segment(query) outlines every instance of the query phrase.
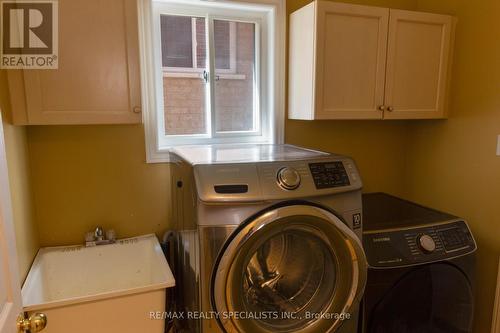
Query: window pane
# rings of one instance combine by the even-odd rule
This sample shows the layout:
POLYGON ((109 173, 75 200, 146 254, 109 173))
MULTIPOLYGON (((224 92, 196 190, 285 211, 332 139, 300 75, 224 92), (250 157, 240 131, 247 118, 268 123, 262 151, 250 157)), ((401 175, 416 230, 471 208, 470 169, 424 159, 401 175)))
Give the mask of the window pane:
POLYGON ((161 16, 160 24, 161 23, 162 59, 162 63, 163 67, 170 67, 193 68, 192 20, 192 18, 184 16, 162 15, 161 16))
POLYGON ((230 69, 230 22, 228 21, 214 20, 214 31, 215 69, 230 69))
POLYGON ((206 61, 207 45, 206 41, 205 18, 196 18, 196 42, 197 64, 198 68, 204 68, 207 66, 206 61))
POLYGON ((172 135, 207 134, 207 91, 208 87, 203 78, 203 72, 206 68, 206 39, 205 18, 166 15, 162 15, 161 19, 162 53, 163 66, 167 65, 169 69, 163 71, 163 94, 165 135, 172 135), (195 41, 192 41, 192 27, 196 27, 195 41), (193 69, 193 59, 196 59, 196 63, 193 69), (193 49, 193 42, 196 47, 193 49))
POLYGON ((214 37, 216 64, 215 99, 216 125, 217 132, 240 131, 258 131, 258 106, 255 101, 255 30, 255 24, 251 23, 234 22, 218 20, 214 20, 214 37))

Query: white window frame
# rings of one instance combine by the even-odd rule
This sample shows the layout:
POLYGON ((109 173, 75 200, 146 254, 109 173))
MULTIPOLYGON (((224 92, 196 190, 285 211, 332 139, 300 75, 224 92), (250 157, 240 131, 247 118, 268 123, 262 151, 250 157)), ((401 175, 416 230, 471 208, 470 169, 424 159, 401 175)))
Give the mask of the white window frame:
MULTIPOLYGON (((267 61, 262 58, 260 46, 261 42, 261 31, 266 29, 263 18, 252 12, 243 12, 239 9, 235 11, 231 9, 195 7, 184 4, 180 5, 171 1, 156 1, 159 3, 153 19, 153 29, 160 32, 160 16, 164 14, 169 15, 200 16, 207 16, 207 33, 213 36, 213 21, 226 19, 241 22, 251 23, 255 25, 255 51, 257 55, 255 61, 255 80, 253 102, 255 109, 253 123, 253 129, 248 131, 231 131, 217 132, 214 125, 216 121, 215 102, 211 99, 215 94, 215 84, 209 84, 206 93, 207 108, 206 112, 207 125, 205 134, 166 135, 160 135, 164 132, 165 112, 158 112, 158 140, 160 147, 166 147, 172 144, 176 145, 183 144, 203 144, 209 140, 213 143, 223 143, 231 138, 237 138, 238 142, 259 142, 258 136, 267 136, 268 128, 266 120, 268 115, 262 111, 260 98, 266 101, 268 95, 262 92, 259 99, 256 92, 260 92, 262 68, 266 68, 267 61)), ((209 81, 215 82, 220 75, 215 68, 215 60, 213 48, 214 40, 209 40, 207 45, 209 64, 208 71, 210 75, 209 81)), ((163 95, 163 77, 157 77, 157 87, 162 87, 161 91, 163 95)), ((164 111, 163 98, 159 98, 157 107, 164 111)), ((161 62, 161 47, 154 51, 161 62)), ((156 45, 161 45, 161 36, 157 35, 156 45)), ((266 34, 264 31, 262 40, 266 34)))
MULTIPOLYGON (((170 162, 170 149, 179 145, 186 145, 207 144, 207 138, 210 138, 209 144, 242 143, 258 144, 283 143, 284 131, 285 43, 285 0, 275 0, 211 1, 195 0, 138 0, 142 103, 143 119, 145 130, 147 163, 170 162), (256 96, 265 112, 262 112, 261 127, 258 132, 242 136, 242 132, 225 132, 213 137, 213 129, 209 129, 209 135, 190 135, 166 136, 158 129, 163 127, 163 105, 157 96, 163 96, 163 87, 161 83, 163 76, 161 62, 160 46, 155 31, 154 20, 160 18, 153 14, 153 6, 159 5, 166 6, 174 6, 177 10, 183 6, 195 5, 205 9, 217 7, 217 10, 212 12, 211 19, 225 19, 236 20, 233 15, 224 14, 243 9, 249 16, 254 18, 260 15, 261 20, 262 38, 261 43, 266 52, 257 51, 265 55, 260 64, 256 64, 259 68, 258 72, 259 78, 255 80, 259 86, 260 95, 256 96), (260 76, 264 73, 268 78, 261 80, 260 76)), ((213 81, 217 73, 211 69, 209 78, 213 81)), ((210 66, 213 70, 215 61, 211 59, 210 66)), ((193 15, 192 7, 187 15, 193 15)), ((241 21, 248 21, 247 17, 242 17, 241 21)), ((215 118, 215 111, 210 115, 215 118)), ((215 85, 211 85, 212 91, 215 85)))
MULTIPOLYGON (((164 76, 169 77, 196 77, 203 73, 206 68, 199 68, 197 59, 196 26, 196 18, 192 16, 191 20, 192 34, 191 38, 192 52, 192 59, 193 67, 177 67, 163 66, 164 76), (196 73, 199 74, 194 76, 192 75, 181 75, 184 73, 196 73)), ((216 74, 236 74, 236 26, 235 22, 231 21, 229 23, 229 43, 230 63, 230 67, 227 69, 220 69, 216 68, 216 74)))

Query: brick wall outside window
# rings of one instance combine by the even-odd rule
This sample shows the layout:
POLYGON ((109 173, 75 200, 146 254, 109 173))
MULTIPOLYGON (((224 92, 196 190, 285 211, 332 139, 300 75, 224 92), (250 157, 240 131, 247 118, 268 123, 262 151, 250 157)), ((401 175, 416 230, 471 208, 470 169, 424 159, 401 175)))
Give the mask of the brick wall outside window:
MULTIPOLYGON (((238 23, 236 25, 236 74, 243 74, 246 79, 221 79, 215 82, 215 110, 217 117, 216 130, 221 131, 228 131, 249 130, 253 129, 253 89, 255 54, 255 46, 254 25, 249 23, 238 23)), ((165 124, 166 134, 172 135, 181 134, 196 134, 205 133, 206 120, 205 97, 206 85, 201 78, 183 78, 163 77, 165 124)), ((198 58, 199 63, 204 63, 204 59, 198 58)), ((227 50, 221 50, 222 54, 227 54, 227 50)), ((229 43, 222 43, 219 45, 229 45, 229 43)), ((226 64, 222 60, 218 64, 226 64)), ((198 47, 203 47, 198 41, 198 47)), ((204 57, 201 51, 198 55, 204 57)), ((203 41, 203 37, 198 39, 203 41)))

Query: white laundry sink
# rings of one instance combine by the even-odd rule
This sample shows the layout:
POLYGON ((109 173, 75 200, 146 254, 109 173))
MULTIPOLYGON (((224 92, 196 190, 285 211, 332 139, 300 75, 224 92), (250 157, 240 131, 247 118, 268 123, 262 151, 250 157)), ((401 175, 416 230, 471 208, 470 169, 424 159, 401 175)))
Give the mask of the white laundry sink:
POLYGON ((26 312, 42 312, 47 315, 49 324, 45 332, 61 333, 71 327, 71 332, 119 332, 132 332, 143 331, 146 327, 148 332, 161 332, 164 324, 161 320, 151 320, 150 312, 165 311, 165 289, 175 285, 174 278, 155 235, 148 235, 132 238, 119 240, 114 244, 91 247, 75 246, 41 248, 37 255, 22 289, 23 305, 26 312))

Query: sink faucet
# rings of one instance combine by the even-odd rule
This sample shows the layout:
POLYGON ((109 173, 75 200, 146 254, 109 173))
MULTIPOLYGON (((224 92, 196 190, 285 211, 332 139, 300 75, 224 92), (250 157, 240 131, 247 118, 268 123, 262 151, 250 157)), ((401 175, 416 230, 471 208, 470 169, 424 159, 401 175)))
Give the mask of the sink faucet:
POLYGON ((115 235, 115 231, 111 229, 105 232, 103 228, 99 226, 97 226, 94 231, 95 232, 88 232, 85 237, 85 244, 87 247, 92 246, 103 245, 115 243, 116 239, 115 235))
POLYGON ((98 226, 97 226, 94 232, 94 239, 97 241, 102 241, 104 238, 104 231, 102 227, 98 226))

